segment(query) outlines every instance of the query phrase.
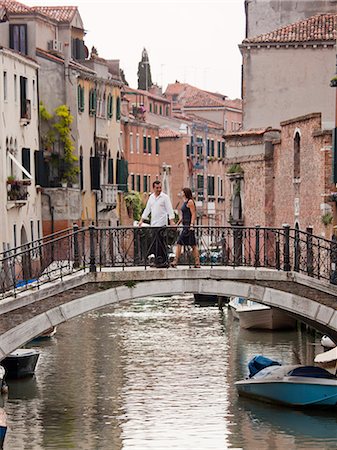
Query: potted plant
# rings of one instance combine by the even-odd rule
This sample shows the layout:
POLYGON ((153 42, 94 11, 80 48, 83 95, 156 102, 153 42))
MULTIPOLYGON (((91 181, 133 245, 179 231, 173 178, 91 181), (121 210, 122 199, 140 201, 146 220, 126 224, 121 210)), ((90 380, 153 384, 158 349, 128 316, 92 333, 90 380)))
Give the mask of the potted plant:
POLYGON ((327 226, 331 224, 333 220, 333 214, 330 212, 326 212, 328 213, 323 214, 321 218, 322 222, 325 226, 327 226))
POLYGON ((337 73, 330 81, 330 86, 333 87, 337 87, 337 73))

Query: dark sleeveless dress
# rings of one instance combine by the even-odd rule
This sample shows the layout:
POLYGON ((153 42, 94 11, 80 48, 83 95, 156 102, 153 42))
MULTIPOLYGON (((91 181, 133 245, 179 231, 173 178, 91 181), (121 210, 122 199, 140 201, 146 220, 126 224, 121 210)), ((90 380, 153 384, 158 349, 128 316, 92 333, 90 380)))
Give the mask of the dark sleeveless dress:
POLYGON ((191 221, 192 215, 190 209, 187 205, 187 201, 185 202, 184 202, 181 208, 182 214, 182 219, 183 229, 178 238, 177 244, 182 245, 190 246, 194 246, 196 245, 196 241, 195 234, 194 230, 190 230, 191 221))

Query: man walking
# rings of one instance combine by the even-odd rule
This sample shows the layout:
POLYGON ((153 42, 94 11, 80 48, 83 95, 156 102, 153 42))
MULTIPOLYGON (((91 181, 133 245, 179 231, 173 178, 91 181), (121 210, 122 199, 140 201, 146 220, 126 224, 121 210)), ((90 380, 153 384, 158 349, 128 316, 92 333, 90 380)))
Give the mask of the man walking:
POLYGON ((140 221, 138 222, 140 227, 145 219, 146 220, 151 212, 151 226, 155 228, 153 236, 153 242, 150 250, 154 252, 155 256, 155 263, 156 267, 169 267, 168 255, 167 252, 165 227, 168 225, 168 219, 171 226, 174 225, 174 213, 170 199, 168 195, 162 192, 162 186, 161 181, 157 180, 153 182, 153 192, 150 196, 140 221))

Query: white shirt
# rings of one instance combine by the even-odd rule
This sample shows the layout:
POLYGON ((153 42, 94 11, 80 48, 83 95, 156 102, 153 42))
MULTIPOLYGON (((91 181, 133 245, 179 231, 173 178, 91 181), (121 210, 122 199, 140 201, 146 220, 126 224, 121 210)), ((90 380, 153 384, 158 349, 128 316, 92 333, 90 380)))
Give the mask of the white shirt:
POLYGON ((153 192, 149 198, 145 209, 142 215, 142 219, 147 219, 151 212, 151 226, 167 226, 168 222, 168 218, 170 219, 174 219, 174 212, 168 195, 162 192, 161 192, 159 196, 155 196, 153 192))

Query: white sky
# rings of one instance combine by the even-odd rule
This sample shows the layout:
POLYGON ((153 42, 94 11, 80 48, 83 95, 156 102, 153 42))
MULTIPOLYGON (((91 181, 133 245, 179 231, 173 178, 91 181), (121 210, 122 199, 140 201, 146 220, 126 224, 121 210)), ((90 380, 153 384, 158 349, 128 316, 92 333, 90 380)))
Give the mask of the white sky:
POLYGON ((85 42, 90 52, 93 45, 97 48, 99 56, 109 59, 118 59, 130 86, 137 88, 137 71, 143 47, 147 49, 151 66, 152 80, 165 89, 168 83, 172 83, 176 80, 188 83, 203 89, 221 93, 233 98, 241 97, 241 55, 237 45, 244 39, 245 25, 244 0, 123 0, 101 0, 97 2, 85 0, 20 0, 28 6, 41 5, 49 6, 62 5, 71 5, 78 6, 87 33, 85 42))

